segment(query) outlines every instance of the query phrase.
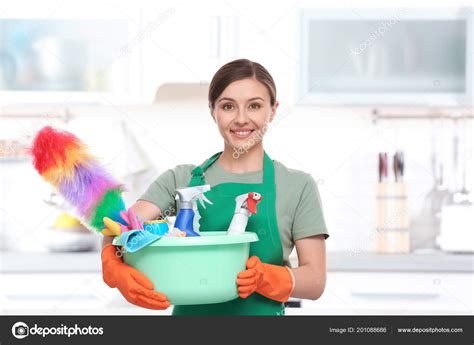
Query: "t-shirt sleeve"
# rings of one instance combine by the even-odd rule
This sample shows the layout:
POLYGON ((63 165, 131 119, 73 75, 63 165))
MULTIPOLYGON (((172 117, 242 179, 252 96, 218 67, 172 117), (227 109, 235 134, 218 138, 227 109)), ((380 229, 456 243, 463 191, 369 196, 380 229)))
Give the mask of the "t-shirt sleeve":
POLYGON ((321 201, 318 189, 315 180, 311 175, 307 174, 305 183, 304 184, 300 199, 296 208, 292 229, 293 240, 297 240, 311 236, 323 234, 326 240, 329 236, 329 235, 323 213, 321 201))
POLYGON ((176 180, 175 172, 172 168, 162 173, 148 188, 143 195, 139 196, 139 200, 144 200, 152 203, 159 207, 162 213, 162 215, 167 213, 171 215, 175 213, 175 206, 176 208, 175 200, 176 180))

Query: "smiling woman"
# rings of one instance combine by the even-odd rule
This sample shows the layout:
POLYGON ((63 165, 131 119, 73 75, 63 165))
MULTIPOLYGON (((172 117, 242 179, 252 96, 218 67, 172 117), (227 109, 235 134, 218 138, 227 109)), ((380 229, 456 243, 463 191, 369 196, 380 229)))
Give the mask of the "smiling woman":
MULTIPOLYGON (((260 193, 263 197, 257 213, 251 217, 245 231, 256 232, 260 241, 250 244, 250 257, 246 264, 246 269, 235 278, 240 297, 229 302, 203 305, 175 306, 172 315, 284 315, 284 304, 291 296, 315 300, 323 294, 326 278, 325 239, 329 236, 324 219, 318 189, 312 176, 304 172, 288 168, 281 163, 270 158, 263 148, 263 138, 269 123, 273 122, 278 106, 275 83, 269 72, 260 64, 244 59, 230 62, 219 69, 211 81, 208 98, 210 112, 224 141, 224 149, 197 166, 192 164, 180 165, 166 171, 155 180, 132 208, 143 220, 154 219, 175 209, 175 189, 209 183, 212 189, 204 194, 214 203, 204 209, 198 205, 199 215, 199 231, 227 230, 233 216, 232 212, 226 212, 224 205, 234 205, 237 196, 250 192, 260 193), (297 251, 299 267, 290 268, 289 255, 295 246, 297 251)), ((130 285, 121 284, 120 290, 129 301, 146 308, 161 309, 168 306, 163 300, 163 294, 154 292, 152 283, 144 276, 115 257, 113 248, 106 239, 103 251, 104 275, 113 287, 123 271, 126 277, 137 277, 130 280, 130 285)))
MULTIPOLYGON (((217 124, 220 132, 224 139, 226 145, 234 150, 244 148, 246 152, 253 146, 261 141, 263 135, 266 131, 268 124, 273 120, 278 106, 276 99, 276 88, 273 78, 261 64, 240 58, 223 66, 215 75, 211 82, 209 92, 209 106, 212 116, 217 124)), ((225 165, 225 161, 220 161, 221 165, 225 165)))

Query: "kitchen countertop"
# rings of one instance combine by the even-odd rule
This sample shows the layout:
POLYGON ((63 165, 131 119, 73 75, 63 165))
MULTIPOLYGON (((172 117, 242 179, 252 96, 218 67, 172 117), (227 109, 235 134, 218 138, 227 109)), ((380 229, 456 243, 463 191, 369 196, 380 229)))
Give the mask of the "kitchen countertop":
POLYGON ((327 265, 328 271, 362 271, 405 272, 474 272, 474 254, 449 253, 438 251, 438 252, 418 254, 389 254, 367 253, 333 252, 327 254, 327 265))
MULTIPOLYGON (((407 272, 474 272, 474 254, 453 254, 441 252, 437 252, 426 254, 387 254, 340 252, 327 252, 327 268, 329 272, 333 271, 337 272, 344 271, 352 272, 356 271, 407 272)), ((101 272, 100 252, 56 253, 33 253, 11 252, 0 252, 0 272, 4 273, 45 272, 101 272)), ((297 257, 291 255, 290 259, 293 267, 297 267, 297 257)))

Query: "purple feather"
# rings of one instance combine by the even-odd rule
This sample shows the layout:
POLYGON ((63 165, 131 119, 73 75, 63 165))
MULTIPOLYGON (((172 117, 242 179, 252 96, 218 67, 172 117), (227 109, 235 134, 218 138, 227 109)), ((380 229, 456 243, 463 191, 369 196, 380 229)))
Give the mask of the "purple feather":
POLYGON ((82 163, 74 168, 74 173, 72 178, 64 178, 58 188, 61 194, 69 204, 77 208, 79 214, 83 217, 88 217, 92 213, 94 208, 98 203, 107 190, 118 188, 122 185, 113 179, 111 175, 95 160, 91 159, 82 163))

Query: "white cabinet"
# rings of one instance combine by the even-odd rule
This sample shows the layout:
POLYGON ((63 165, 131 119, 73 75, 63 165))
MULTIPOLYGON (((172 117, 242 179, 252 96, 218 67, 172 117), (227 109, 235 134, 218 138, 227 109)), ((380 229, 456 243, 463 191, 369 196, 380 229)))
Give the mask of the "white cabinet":
POLYGON ((98 315, 171 315, 171 307, 164 311, 151 310, 135 306, 127 302, 117 289, 110 288, 103 282, 101 273, 37 273, 33 274, 0 274, 0 314, 45 315, 78 315, 83 314, 98 315))
POLYGON ((0 49, 5 57, 0 60, 0 68, 9 72, 0 75, 0 100, 6 104, 62 104, 79 103, 112 104, 135 103, 140 100, 140 94, 142 78, 139 43, 140 23, 140 9, 133 3, 112 5, 106 1, 100 0, 95 2, 93 7, 71 2, 60 5, 54 0, 46 0, 39 4, 30 4, 26 6, 21 2, 12 3, 8 10, 0 12, 0 23, 2 42, 0 49))
POLYGON ((474 275, 470 273, 421 273, 417 272, 403 273, 365 272, 328 272, 326 288, 321 298, 315 301, 302 300, 302 308, 287 309, 287 315, 365 315, 370 314, 403 315, 419 315, 423 314, 432 315, 439 314, 458 315, 472 315, 474 311, 473 297, 474 291, 474 275))
POLYGON ((377 105, 468 106, 472 104, 471 76, 472 72, 472 54, 470 46, 473 39, 471 31, 473 16, 469 9, 458 8, 448 9, 420 9, 394 8, 392 9, 358 9, 357 15, 351 9, 327 10, 302 9, 300 16, 301 68, 299 72, 301 103, 305 104, 334 105, 377 105))
POLYGON ((230 14, 225 4, 213 3, 212 7, 204 8, 205 4, 198 2, 188 2, 180 4, 169 2, 167 4, 161 3, 159 8, 148 8, 143 11, 142 35, 144 80, 144 102, 152 101, 157 88, 165 82, 179 82, 208 83, 219 67, 237 56, 239 33, 239 19, 237 15, 230 14))
MULTIPOLYGON (((434 315, 438 314, 459 315, 472 315, 474 311, 473 297, 474 275, 469 273, 397 273, 355 272, 329 272, 325 291, 322 297, 316 301, 302 300, 301 308, 286 308, 286 315, 434 315)), ((37 273, 31 274, 5 273, 0 275, 0 314, 62 314, 77 315, 82 314, 125 315, 129 314, 144 315, 170 315, 172 310, 156 311, 137 307, 127 302, 117 289, 111 289, 103 282, 101 273, 37 273)))

